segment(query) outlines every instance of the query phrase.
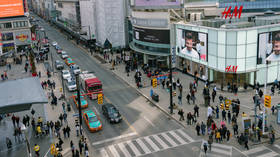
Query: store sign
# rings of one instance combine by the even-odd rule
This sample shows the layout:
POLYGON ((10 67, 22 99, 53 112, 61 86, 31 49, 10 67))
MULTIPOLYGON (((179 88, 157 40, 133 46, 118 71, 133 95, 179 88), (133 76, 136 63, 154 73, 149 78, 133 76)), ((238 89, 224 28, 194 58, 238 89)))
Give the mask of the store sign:
POLYGON ((170 44, 170 30, 151 29, 142 28, 134 27, 133 27, 133 31, 134 39, 145 42, 155 43, 166 44, 170 44))
POLYGON ((237 71, 238 66, 230 66, 232 65, 228 66, 225 68, 225 72, 232 72, 236 73, 237 71))
POLYGON ((23 42, 28 39, 28 35, 20 34, 21 35, 17 35, 16 38, 17 39, 23 42))
POLYGON ((238 7, 236 5, 235 8, 232 14, 231 13, 231 5, 228 9, 227 11, 227 6, 225 9, 222 13, 222 18, 226 17, 225 18, 226 20, 228 16, 229 17, 232 18, 234 15, 236 19, 237 15, 238 15, 239 20, 240 19, 242 12, 243 6, 241 5, 238 11, 238 7))

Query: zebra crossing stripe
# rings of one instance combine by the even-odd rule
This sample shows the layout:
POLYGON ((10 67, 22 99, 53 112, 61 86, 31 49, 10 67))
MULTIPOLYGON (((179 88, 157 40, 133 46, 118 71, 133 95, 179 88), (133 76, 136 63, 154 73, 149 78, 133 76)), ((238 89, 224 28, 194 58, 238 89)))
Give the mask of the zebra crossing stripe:
POLYGON ((115 145, 111 145, 108 147, 114 157, 120 157, 119 153, 117 151, 114 146, 115 145))
POLYGON ((155 151, 159 151, 160 149, 161 148, 157 148, 159 147, 148 137, 143 138, 146 140, 144 141, 148 141, 147 142, 154 150, 155 151))
POLYGON ((273 151, 271 152, 257 156, 255 157, 272 157, 280 155, 279 154, 273 151))
POLYGON ((174 147, 178 145, 166 134, 166 133, 162 133, 164 134, 160 134, 174 147))
POLYGON ((160 139, 157 135, 153 135, 152 137, 164 148, 162 149, 166 149, 170 147, 160 139))
POLYGON ((260 152, 266 149, 263 145, 262 147, 259 147, 252 149, 249 150, 247 151, 242 152, 247 155, 255 153, 260 152))
POLYGON ((148 148, 143 142, 144 141, 139 140, 141 139, 136 139, 137 144, 138 143, 145 153, 146 154, 152 153, 151 152, 148 148))
POLYGON ((228 146, 223 144, 213 143, 212 146, 223 148, 227 149, 232 150, 232 146, 228 146))
POLYGON ((102 148, 100 151, 102 157, 109 157, 108 153, 106 152, 105 148, 102 148))
POLYGON ((177 130, 177 131, 191 142, 194 142, 194 140, 182 130, 181 129, 177 130))
POLYGON ((169 133, 182 144, 186 144, 188 142, 186 142, 173 131, 170 131, 169 133))
POLYGON ((231 155, 231 152, 230 151, 226 151, 221 149, 218 149, 214 147, 212 147, 211 150, 213 152, 215 152, 226 155, 231 155))
POLYGON ((127 143, 129 146, 133 151, 136 156, 140 156, 141 154, 139 151, 132 142, 133 141, 128 141, 127 143))
POLYGON ((279 150, 280 148, 280 146, 277 144, 273 145, 278 148, 279 150))
POLYGON ((125 143, 119 143, 118 145, 120 149, 123 153, 125 156, 126 157, 130 157, 131 156, 129 152, 127 150, 124 144, 125 143))

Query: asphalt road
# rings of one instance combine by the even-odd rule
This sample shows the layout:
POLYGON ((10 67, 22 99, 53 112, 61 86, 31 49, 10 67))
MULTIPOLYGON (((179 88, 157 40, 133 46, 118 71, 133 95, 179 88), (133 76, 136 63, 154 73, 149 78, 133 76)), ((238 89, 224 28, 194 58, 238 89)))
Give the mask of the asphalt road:
MULTIPOLYGON (((188 134, 188 130, 183 128, 175 121, 169 118, 153 105, 147 102, 145 98, 139 95, 136 90, 114 76, 109 69, 106 69, 98 63, 87 53, 81 49, 72 41, 67 40, 65 36, 56 29, 50 26, 41 20, 38 24, 46 30, 47 35, 51 41, 56 41, 80 67, 82 70, 93 71, 96 76, 102 81, 105 98, 104 103, 109 102, 114 104, 120 111, 124 120, 119 124, 110 124, 101 113, 101 105, 98 105, 96 101, 89 100, 89 105, 88 109, 93 109, 101 117, 101 121, 103 125, 103 130, 95 133, 88 132, 87 128, 83 123, 83 127, 86 132, 95 152, 95 156, 99 157, 112 156, 116 157, 121 156, 150 156, 155 157, 159 156, 163 157, 180 156, 203 156, 201 153, 201 141, 195 137, 188 134)), ((230 153, 223 151, 230 156, 241 156, 239 152, 234 150, 236 149, 232 147, 230 153)), ((53 54, 53 60, 62 60, 53 47, 50 49, 53 54)), ((76 112, 78 112, 73 102, 72 100, 72 105, 76 112)), ((73 94, 68 92, 67 92, 68 97, 73 94)))

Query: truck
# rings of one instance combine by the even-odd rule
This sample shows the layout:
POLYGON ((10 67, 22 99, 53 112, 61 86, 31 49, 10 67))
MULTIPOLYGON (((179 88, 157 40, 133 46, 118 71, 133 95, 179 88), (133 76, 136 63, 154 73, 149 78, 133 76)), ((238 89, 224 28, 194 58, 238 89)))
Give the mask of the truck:
POLYGON ((85 71, 86 72, 82 72, 79 76, 81 84, 81 87, 89 97, 91 99, 97 99, 97 95, 101 93, 102 94, 103 92, 102 87, 102 83, 94 74, 90 73, 89 73, 85 71))

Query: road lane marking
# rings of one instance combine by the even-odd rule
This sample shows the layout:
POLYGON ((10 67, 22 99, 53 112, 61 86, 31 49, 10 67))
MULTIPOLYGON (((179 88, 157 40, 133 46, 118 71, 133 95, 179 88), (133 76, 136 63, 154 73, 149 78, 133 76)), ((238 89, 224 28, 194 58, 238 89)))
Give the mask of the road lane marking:
POLYGON ((108 139, 96 142, 92 143, 93 147, 95 145, 97 145, 107 142, 116 140, 121 139, 123 138, 133 136, 138 134, 135 132, 131 132, 133 133, 130 133, 122 135, 108 139))
POLYGON ((140 156, 141 154, 139 151, 132 142, 133 141, 128 141, 127 143, 131 149, 132 149, 134 154, 136 155, 134 156, 140 156))
POLYGON ((166 149, 170 147, 169 146, 161 140, 158 136, 159 135, 153 135, 152 137, 164 148, 162 149, 166 149))
POLYGON ((255 156, 257 157, 272 157, 280 155, 279 154, 273 151, 271 152, 260 155, 255 156))
POLYGON ((151 152, 148 148, 143 142, 143 140, 142 142, 139 138, 137 139, 136 140, 136 141, 143 150, 145 153, 146 154, 152 153, 151 152))
POLYGON ((231 150, 232 148, 232 146, 222 145, 224 144, 213 143, 212 146, 220 147, 223 148, 231 150))
POLYGON ((105 148, 102 148, 100 151, 102 157, 109 157, 108 153, 106 152, 105 148))
POLYGON ((142 117, 150 124, 154 127, 156 126, 145 116, 142 117))
POLYGON ((144 138, 147 142, 154 150, 156 152, 160 150, 160 148, 158 148, 158 146, 148 137, 144 137, 144 138))
POLYGON ((194 142, 194 140, 182 130, 181 129, 177 130, 177 131, 191 142, 194 142))
POLYGON ((164 133, 160 135, 164 137, 162 138, 164 138, 173 146, 171 147, 175 147, 178 145, 165 133, 164 133))
POLYGON ((120 157, 119 153, 117 151, 114 146, 116 145, 111 145, 108 147, 111 152, 111 154, 115 157, 120 157))
POLYGON ((120 149, 123 153, 125 156, 126 157, 130 157, 131 156, 129 152, 127 150, 124 144, 125 143, 119 143, 118 145, 120 149))
POLYGON ((100 116, 100 114, 96 107, 94 105, 93 108, 98 115, 100 116))
POLYGON ((280 148, 280 146, 276 144, 274 146, 278 148, 279 150, 280 148))
POLYGON ((188 143, 186 142, 179 136, 173 131, 168 132, 177 140, 181 143, 181 145, 188 143))
MULTIPOLYGON (((132 126, 124 116, 122 116, 122 119, 126 122, 124 123, 128 123, 127 124, 132 131, 136 133, 137 133, 136 129, 132 126)), ((112 103, 104 94, 104 98, 107 102, 112 104, 112 103)))

